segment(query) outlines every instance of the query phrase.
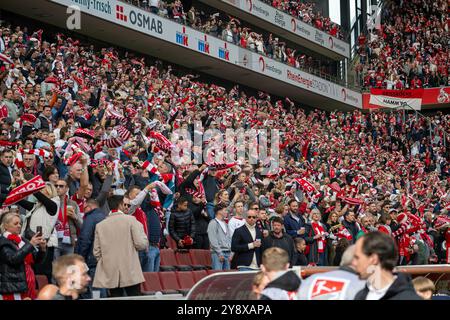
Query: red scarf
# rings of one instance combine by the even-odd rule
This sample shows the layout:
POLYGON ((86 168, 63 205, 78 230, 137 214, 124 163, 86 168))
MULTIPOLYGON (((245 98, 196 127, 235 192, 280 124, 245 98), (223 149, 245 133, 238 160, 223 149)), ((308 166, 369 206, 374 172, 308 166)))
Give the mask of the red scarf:
MULTIPOLYGON (((35 286, 35 277, 34 272, 32 268, 34 261, 32 254, 30 252, 25 258, 24 262, 25 266, 26 280, 28 288, 27 292, 20 293, 20 298, 23 299, 28 297, 35 300, 37 296, 35 286)), ((22 241, 21 235, 8 234, 7 239, 15 243, 18 248, 22 241)), ((2 296, 3 300, 16 300, 15 294, 3 294, 2 296)))
POLYGON ((67 215, 67 205, 68 195, 64 196, 64 200, 62 205, 60 208, 57 222, 55 226, 55 228, 57 232, 57 237, 62 240, 62 243, 67 244, 71 244, 70 230, 69 223, 69 219, 67 215))
MULTIPOLYGON (((325 232, 324 228, 322 227, 320 223, 314 222, 312 222, 312 226, 316 235, 323 235, 325 232)), ((323 253, 325 250, 325 240, 322 238, 320 238, 316 240, 318 245, 318 253, 323 253)))

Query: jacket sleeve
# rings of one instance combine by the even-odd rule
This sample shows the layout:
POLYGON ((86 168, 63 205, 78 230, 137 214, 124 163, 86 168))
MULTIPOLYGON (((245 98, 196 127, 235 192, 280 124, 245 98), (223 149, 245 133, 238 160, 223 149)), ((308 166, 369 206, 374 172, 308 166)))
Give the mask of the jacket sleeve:
POLYGON ((196 232, 196 225, 194 216, 191 211, 190 218, 191 231, 190 236, 193 240, 194 239, 196 232))
POLYGON ((175 223, 175 216, 173 211, 170 215, 169 222, 169 233, 172 238, 178 243, 178 242, 180 239, 177 234, 176 234, 174 229, 175 223))
POLYGON ((33 195, 44 205, 44 206, 46 209, 48 214, 52 216, 53 216, 57 213, 58 205, 52 200, 40 192, 38 192, 33 195))
POLYGON ((210 244, 210 247, 214 252, 220 256, 221 255, 222 255, 218 242, 217 237, 218 232, 217 227, 218 224, 213 219, 208 225, 207 231, 210 244))
POLYGON ((133 218, 131 225, 131 232, 133 243, 137 251, 148 249, 148 239, 145 233, 143 226, 140 222, 133 218))
POLYGON ((317 241, 314 238, 315 235, 313 230, 311 226, 310 225, 306 225, 305 227, 306 229, 304 235, 303 234, 305 240, 307 244, 311 244, 315 242, 313 241, 317 241))
POLYGON ((292 237, 298 237, 297 232, 293 227, 288 219, 285 219, 284 222, 285 228, 287 233, 292 237))
POLYGON ((107 175, 109 176, 106 176, 105 180, 99 193, 99 194, 96 199, 99 204, 99 207, 103 207, 106 202, 107 198, 107 196, 111 187, 113 179, 113 176, 111 175, 107 175))
POLYGON ((139 192, 139 193, 136 197, 136 198, 130 201, 130 206, 128 214, 134 214, 134 213, 138 207, 140 207, 148 193, 149 192, 145 189, 144 189, 139 192))
POLYGON ((242 231, 238 227, 233 234, 231 246, 231 251, 236 252, 246 252, 250 250, 249 247, 249 243, 244 243, 243 244, 244 240, 242 236, 242 231))
POLYGON ((23 247, 17 250, 15 250, 9 246, 7 245, 2 246, 2 247, 0 251, 0 256, 1 260, 11 265, 15 265, 16 266, 21 264, 24 263, 25 259, 28 254, 33 252, 35 249, 31 243, 26 243, 23 247))
POLYGON ((93 249, 93 254, 95 258, 99 261, 101 257, 102 256, 101 251, 100 241, 98 233, 98 229, 96 227, 95 231, 95 235, 93 249))
POLYGON ((95 235, 95 224, 92 217, 88 215, 85 220, 80 232, 77 243, 76 253, 82 256, 86 259, 88 257, 90 245, 94 239, 95 235))

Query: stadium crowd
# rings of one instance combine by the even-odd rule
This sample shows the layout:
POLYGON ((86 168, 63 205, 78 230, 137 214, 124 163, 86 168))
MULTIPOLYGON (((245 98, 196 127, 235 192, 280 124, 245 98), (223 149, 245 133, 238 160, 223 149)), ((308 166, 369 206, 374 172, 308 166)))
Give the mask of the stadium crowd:
POLYGON ((408 89, 450 86, 449 72, 450 68, 449 60, 450 56, 449 43, 448 4, 445 0, 435 1, 418 0, 410 1, 390 0, 384 2, 381 14, 381 24, 370 30, 367 36, 363 33, 358 39, 359 62, 355 67, 359 79, 360 85, 367 88, 408 89))
POLYGON ((275 1, 265 0, 261 0, 264 2, 299 19, 300 20, 339 39, 344 40, 345 35, 341 29, 340 25, 333 22, 331 20, 329 17, 325 17, 315 8, 316 4, 312 2, 303 1, 273 0, 275 1))
MULTIPOLYGON (((0 200, 2 206, 0 246, 1 299, 35 298, 34 273, 52 276, 52 262, 59 257, 75 252, 84 258, 88 267, 84 279, 93 278, 93 288, 109 289, 109 296, 120 296, 122 287, 129 294, 137 294, 143 271, 159 271, 159 249, 166 246, 166 234, 172 237, 181 251, 193 248, 210 249, 214 269, 251 270, 260 267, 263 250, 279 246, 288 252, 290 265, 339 265, 345 249, 363 235, 378 230, 389 235, 399 249, 398 264, 450 263, 450 229, 449 156, 447 135, 449 116, 441 113, 423 119, 410 113, 306 111, 288 99, 274 101, 265 93, 249 96, 236 85, 230 91, 214 84, 197 81, 195 76, 180 73, 159 61, 155 62, 110 48, 99 48, 61 34, 52 35, 18 26, 1 27, 0 40, 1 121, 0 144, 0 200), (175 141, 169 140, 173 129, 185 129, 194 134, 194 121, 202 122, 203 129, 278 129, 281 135, 279 167, 272 171, 270 157, 250 164, 257 157, 251 152, 245 159, 218 162, 208 154, 203 161, 180 165, 171 157, 175 141)), ((225 143, 215 154, 231 154, 237 147, 225 143)), ((203 149, 219 140, 215 135, 202 143, 203 149)), ((61 270, 57 263, 53 276, 59 279, 61 270)), ((177 143, 189 145, 189 141, 178 137, 177 143)))
POLYGON ((250 50, 307 72, 316 74, 322 77, 332 77, 336 78, 336 68, 331 61, 324 59, 318 59, 306 54, 300 49, 294 49, 289 47, 286 42, 270 33, 263 32, 259 33, 254 30, 244 22, 215 9, 209 8, 204 5, 200 7, 192 6, 189 11, 185 12, 181 1, 175 1, 169 4, 163 1, 158 1, 153 3, 143 2, 139 2, 128 0, 129 3, 140 7, 147 10, 191 27, 207 34, 250 50))

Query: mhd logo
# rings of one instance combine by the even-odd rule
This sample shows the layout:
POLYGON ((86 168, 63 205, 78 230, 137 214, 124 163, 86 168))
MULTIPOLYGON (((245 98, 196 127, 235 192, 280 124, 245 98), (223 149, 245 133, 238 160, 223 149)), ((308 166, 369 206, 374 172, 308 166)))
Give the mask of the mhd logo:
POLYGON ((332 37, 330 35, 328 40, 330 48, 333 49, 334 47, 334 41, 332 37))
POLYGON ((207 35, 204 35, 204 40, 198 40, 198 50, 205 53, 209 54, 210 53, 209 46, 209 42, 207 40, 207 35))
POLYGON ((259 59, 259 63, 260 69, 263 73, 265 70, 266 65, 263 57, 260 57, 259 59))
POLYGON ((176 43, 186 46, 188 46, 188 35, 186 33, 186 29, 183 25, 182 32, 177 31, 176 34, 176 43))
POLYGON ((229 61, 229 50, 227 48, 227 44, 225 41, 224 46, 225 47, 219 47, 219 53, 218 51, 219 58, 229 61))

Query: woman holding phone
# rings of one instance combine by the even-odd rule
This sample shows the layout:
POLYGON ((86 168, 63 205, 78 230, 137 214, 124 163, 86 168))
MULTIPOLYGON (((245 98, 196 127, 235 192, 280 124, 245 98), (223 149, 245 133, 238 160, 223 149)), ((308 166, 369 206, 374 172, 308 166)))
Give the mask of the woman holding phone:
POLYGON ((33 235, 30 241, 20 236, 22 225, 20 216, 15 213, 6 213, 1 217, 0 232, 0 275, 0 300, 13 300, 36 299, 35 276, 32 267, 34 263, 38 263, 44 259, 46 252, 46 242, 40 232, 33 235))
POLYGON ((55 225, 58 218, 58 208, 59 200, 55 186, 49 182, 46 182, 46 187, 40 191, 33 194, 37 201, 33 202, 26 200, 20 200, 17 204, 25 209, 26 212, 22 228, 22 235, 29 240, 37 231, 39 225, 42 229, 42 233, 43 237, 47 242, 48 251, 45 260, 41 263, 37 264, 35 268, 36 274, 42 274, 46 275, 50 283, 52 276, 52 263, 55 249, 58 245, 58 240, 55 225))

